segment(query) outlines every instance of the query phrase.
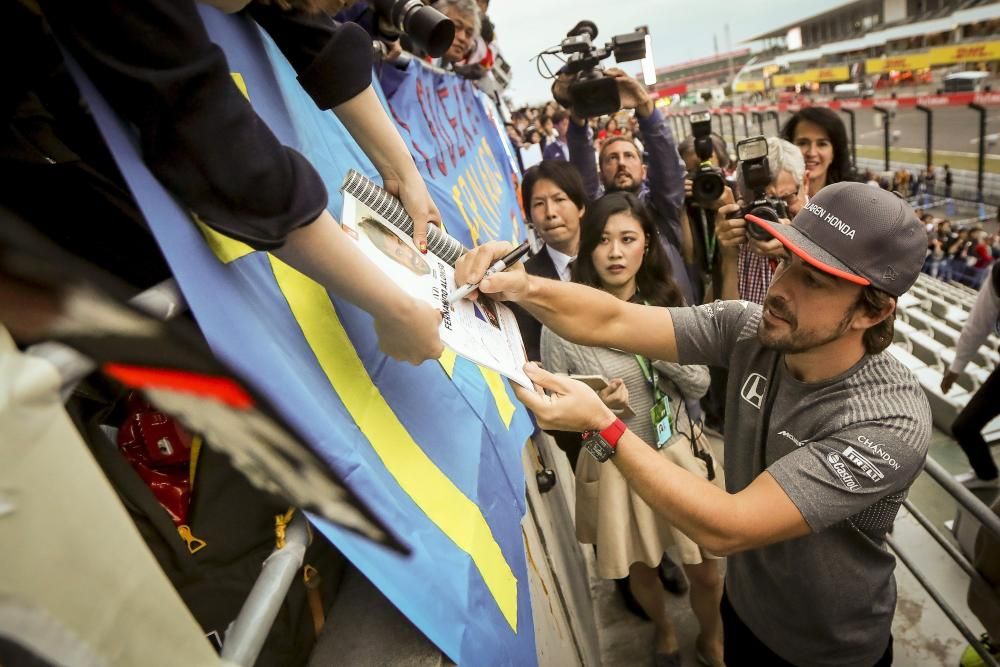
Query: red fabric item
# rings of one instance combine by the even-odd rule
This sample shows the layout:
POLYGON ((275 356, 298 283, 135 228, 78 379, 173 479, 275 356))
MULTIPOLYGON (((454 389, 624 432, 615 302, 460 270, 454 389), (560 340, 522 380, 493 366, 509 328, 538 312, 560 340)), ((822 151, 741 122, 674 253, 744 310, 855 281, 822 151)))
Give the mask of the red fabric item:
POLYGON ((165 369, 109 363, 104 365, 103 372, 126 385, 139 389, 147 388, 173 390, 217 399, 235 408, 246 409, 254 406, 254 401, 239 384, 228 378, 171 369, 165 369))
POLYGON ((122 454, 150 489, 177 526, 186 524, 191 494, 190 473, 191 446, 192 438, 176 421, 157 411, 133 392, 128 399, 128 414, 118 431, 117 444, 122 454))

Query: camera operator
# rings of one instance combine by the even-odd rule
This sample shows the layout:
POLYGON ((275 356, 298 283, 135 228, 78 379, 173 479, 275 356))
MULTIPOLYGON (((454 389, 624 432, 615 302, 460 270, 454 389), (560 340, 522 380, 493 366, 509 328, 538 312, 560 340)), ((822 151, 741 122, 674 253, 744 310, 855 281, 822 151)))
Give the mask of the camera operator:
POLYGON ((468 64, 467 59, 474 47, 481 30, 481 21, 480 10, 474 0, 438 0, 431 5, 455 23, 455 34, 452 44, 441 57, 432 61, 435 65, 448 69, 456 69, 464 66, 475 67, 477 63, 468 64))
POLYGON ((608 68, 604 74, 616 81, 622 108, 635 110, 648 158, 647 167, 634 141, 622 136, 609 136, 600 147, 599 161, 595 160, 592 131, 586 119, 578 116, 573 110, 565 90, 568 80, 561 74, 552 88, 557 101, 570 108, 572 119, 567 135, 570 162, 580 171, 590 199, 597 199, 604 192, 627 191, 637 195, 651 207, 659 235, 674 271, 673 277, 688 304, 696 303, 696 298, 681 250, 682 237, 681 218, 684 196, 684 165, 679 156, 673 133, 641 83, 618 68, 608 68))
MULTIPOLYGON (((748 238, 746 221, 740 214, 746 204, 755 198, 747 186, 742 162, 737 169, 737 190, 740 194, 740 202, 726 204, 718 209, 715 220, 716 235, 721 249, 721 269, 722 279, 719 296, 724 299, 741 299, 759 304, 763 301, 774 272, 773 261, 782 251, 781 243, 775 240, 763 241, 748 238)), ((767 158, 771 178, 763 194, 781 201, 788 215, 781 220, 785 224, 799 212, 806 203, 804 182, 805 164, 801 151, 795 146, 785 140, 772 137, 767 139, 767 158)))

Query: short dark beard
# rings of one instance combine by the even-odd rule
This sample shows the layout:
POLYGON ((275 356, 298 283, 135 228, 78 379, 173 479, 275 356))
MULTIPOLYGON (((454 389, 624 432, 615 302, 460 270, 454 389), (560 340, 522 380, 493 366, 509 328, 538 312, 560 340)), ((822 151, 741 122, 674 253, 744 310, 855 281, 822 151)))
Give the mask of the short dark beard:
MULTIPOLYGON (((840 338, 849 326, 859 304, 855 303, 847 311, 842 319, 833 332, 818 339, 806 337, 797 339, 794 330, 786 340, 776 341, 769 341, 765 338, 763 312, 758 327, 757 338, 763 347, 786 354, 801 353, 823 346, 840 338)), ((777 312, 783 314, 787 313, 782 306, 775 308, 775 302, 766 298, 764 308, 770 307, 777 312)))
POLYGON ((618 188, 615 182, 617 174, 610 180, 610 183, 606 183, 604 186, 605 193, 624 192, 629 192, 633 194, 638 194, 641 189, 641 181, 637 181, 633 178, 633 186, 626 188, 618 188))

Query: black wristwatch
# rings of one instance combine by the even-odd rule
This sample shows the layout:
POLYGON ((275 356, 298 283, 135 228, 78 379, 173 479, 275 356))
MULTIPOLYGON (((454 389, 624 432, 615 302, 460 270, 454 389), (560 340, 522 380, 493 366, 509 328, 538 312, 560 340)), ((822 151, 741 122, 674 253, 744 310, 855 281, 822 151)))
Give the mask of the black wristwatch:
POLYGON ((587 451, 600 463, 607 461, 615 453, 617 444, 627 428, 620 418, 616 418, 612 424, 600 431, 585 431, 582 435, 582 442, 587 451))

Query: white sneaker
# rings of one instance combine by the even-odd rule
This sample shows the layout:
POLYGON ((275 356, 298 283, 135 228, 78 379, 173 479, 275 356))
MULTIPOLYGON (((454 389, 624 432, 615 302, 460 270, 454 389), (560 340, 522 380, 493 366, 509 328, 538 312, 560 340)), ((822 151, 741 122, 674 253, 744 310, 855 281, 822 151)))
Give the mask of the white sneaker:
POLYGON ((1000 487, 1000 478, 996 478, 989 480, 982 479, 976 476, 975 472, 971 470, 964 473, 959 474, 954 477, 955 480, 969 489, 995 488, 1000 487))

